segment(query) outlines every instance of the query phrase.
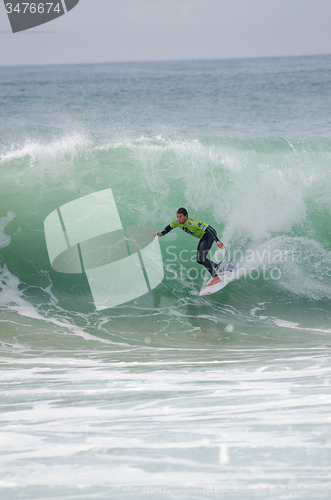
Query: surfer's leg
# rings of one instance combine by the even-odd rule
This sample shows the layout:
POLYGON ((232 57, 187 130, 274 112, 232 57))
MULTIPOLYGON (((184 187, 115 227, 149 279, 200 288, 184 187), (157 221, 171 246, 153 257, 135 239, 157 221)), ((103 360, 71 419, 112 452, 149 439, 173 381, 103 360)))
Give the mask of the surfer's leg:
POLYGON ((217 276, 216 268, 217 270, 217 264, 206 257, 214 241, 213 237, 209 233, 205 233, 201 239, 198 246, 197 251, 197 263, 204 265, 209 272, 213 278, 217 276))

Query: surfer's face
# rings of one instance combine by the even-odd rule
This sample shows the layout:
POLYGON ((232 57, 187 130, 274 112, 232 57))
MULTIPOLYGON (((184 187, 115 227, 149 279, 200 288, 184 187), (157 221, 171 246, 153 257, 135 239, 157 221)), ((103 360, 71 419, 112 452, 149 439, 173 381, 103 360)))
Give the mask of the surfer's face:
POLYGON ((177 219, 179 224, 184 224, 186 221, 188 217, 188 215, 184 216, 183 214, 178 214, 177 212, 176 216, 177 214, 177 219))

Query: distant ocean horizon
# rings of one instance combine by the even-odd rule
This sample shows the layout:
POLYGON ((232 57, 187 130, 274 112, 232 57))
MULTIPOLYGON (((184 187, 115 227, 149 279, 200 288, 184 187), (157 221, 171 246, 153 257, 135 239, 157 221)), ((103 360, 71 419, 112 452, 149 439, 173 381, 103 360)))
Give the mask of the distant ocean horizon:
MULTIPOLYGON (((194 62, 200 63, 201 62, 218 62, 235 61, 239 62, 248 60, 251 61, 267 60, 282 59, 318 58, 331 56, 331 53, 325 53, 292 55, 275 55, 253 56, 222 57, 216 58, 205 57, 195 58, 173 59, 174 58, 164 59, 151 59, 131 60, 131 59, 116 61, 103 61, 69 62, 45 63, 8 64, 1 64, 0 67, 5 68, 32 67, 68 66, 84 66, 107 65, 136 64, 162 64, 177 63, 182 64, 194 62)), ((12 32, 8 31, 9 35, 12 32)))

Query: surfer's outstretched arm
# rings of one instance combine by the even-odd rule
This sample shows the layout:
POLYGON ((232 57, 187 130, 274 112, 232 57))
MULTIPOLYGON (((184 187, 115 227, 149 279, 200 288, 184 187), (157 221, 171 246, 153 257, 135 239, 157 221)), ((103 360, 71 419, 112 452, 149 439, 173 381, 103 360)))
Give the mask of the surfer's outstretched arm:
POLYGON ((153 236, 162 236, 166 234, 173 229, 170 225, 167 225, 163 231, 155 233, 153 236))
POLYGON ((225 248, 224 245, 219 239, 217 235, 216 231, 213 227, 209 225, 206 229, 206 233, 208 233, 214 240, 219 248, 225 248))

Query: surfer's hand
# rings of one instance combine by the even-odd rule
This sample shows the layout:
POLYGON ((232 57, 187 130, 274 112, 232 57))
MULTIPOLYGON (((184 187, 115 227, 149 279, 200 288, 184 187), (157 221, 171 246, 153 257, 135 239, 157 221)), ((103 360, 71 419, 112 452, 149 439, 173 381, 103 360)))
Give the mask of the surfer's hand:
POLYGON ((158 235, 156 236, 162 236, 164 235, 160 232, 156 232, 158 233, 154 233, 153 237, 154 236, 158 235))
POLYGON ((216 243, 218 247, 222 249, 226 247, 225 246, 221 241, 217 241, 216 243))

